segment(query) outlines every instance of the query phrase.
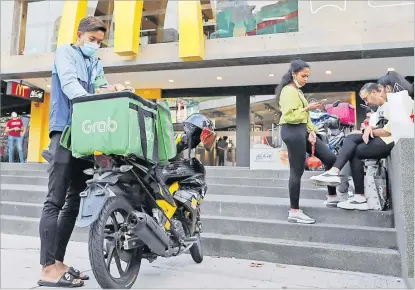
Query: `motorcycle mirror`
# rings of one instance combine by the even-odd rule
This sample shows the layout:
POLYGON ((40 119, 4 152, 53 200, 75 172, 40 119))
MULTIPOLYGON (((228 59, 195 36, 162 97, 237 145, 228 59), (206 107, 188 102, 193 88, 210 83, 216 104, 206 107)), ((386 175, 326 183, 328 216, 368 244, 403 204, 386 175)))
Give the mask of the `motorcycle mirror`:
POLYGON ((131 165, 124 165, 120 166, 120 172, 124 173, 127 172, 133 168, 133 166, 131 165))
POLYGON ((340 104, 340 100, 338 100, 334 102, 332 106, 335 107, 336 107, 340 104))

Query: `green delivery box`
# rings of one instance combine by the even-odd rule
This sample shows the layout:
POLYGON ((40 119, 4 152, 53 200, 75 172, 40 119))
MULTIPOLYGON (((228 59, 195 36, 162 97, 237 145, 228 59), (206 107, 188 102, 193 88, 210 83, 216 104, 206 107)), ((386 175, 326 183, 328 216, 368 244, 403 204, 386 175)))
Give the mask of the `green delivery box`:
POLYGON ((174 135, 174 131, 171 116, 170 108, 167 102, 164 101, 158 104, 157 113, 157 126, 158 146, 159 162, 166 162, 176 156, 177 152, 174 135))
POLYGON ((71 139, 72 155, 78 158, 84 156, 92 155, 96 150, 107 155, 112 154, 127 156, 133 155, 154 162, 159 162, 158 151, 159 147, 157 133, 157 113, 158 106, 154 103, 144 99, 127 90, 122 92, 107 93, 78 98, 73 101, 73 106, 71 132, 71 139))

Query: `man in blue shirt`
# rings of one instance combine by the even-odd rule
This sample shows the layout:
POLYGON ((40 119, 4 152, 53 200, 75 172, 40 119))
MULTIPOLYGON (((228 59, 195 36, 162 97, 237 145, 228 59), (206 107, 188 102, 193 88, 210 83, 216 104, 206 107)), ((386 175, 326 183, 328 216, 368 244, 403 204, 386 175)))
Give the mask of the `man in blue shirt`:
MULTIPOLYGON (((88 161, 73 158, 70 151, 60 145, 60 138, 66 126, 71 124, 72 99, 94 94, 96 90, 104 88, 108 90, 108 84, 105 79, 102 65, 99 58, 95 57, 94 53, 98 50, 105 36, 106 28, 101 20, 91 15, 81 20, 77 34, 77 42, 73 44, 63 45, 57 48, 55 55, 54 66, 52 70, 51 99, 49 124, 50 138, 50 162, 48 192, 40 221, 39 232, 41 241, 40 260, 42 267, 41 280, 37 281, 39 285, 53 287, 83 286, 83 280, 87 280, 89 277, 63 263, 67 245, 71 236, 79 210, 80 202, 79 193, 85 189, 88 178, 82 171, 93 166, 88 161)), ((122 85, 114 85, 112 90, 123 90, 122 85)))

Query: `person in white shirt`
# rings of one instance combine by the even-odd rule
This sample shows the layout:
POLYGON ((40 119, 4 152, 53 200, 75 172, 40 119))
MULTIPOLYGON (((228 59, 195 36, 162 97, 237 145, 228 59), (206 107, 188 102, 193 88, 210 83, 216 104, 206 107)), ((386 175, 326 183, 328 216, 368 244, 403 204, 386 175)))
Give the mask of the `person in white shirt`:
POLYGON ((346 209, 351 209, 368 210, 368 205, 364 193, 364 159, 379 159, 386 158, 390 153, 394 146, 394 139, 391 133, 390 126, 388 120, 388 103, 386 102, 385 91, 375 83, 366 83, 360 91, 360 96, 366 104, 378 106, 376 114, 376 127, 368 126, 365 128, 363 134, 351 134, 347 136, 334 164, 330 170, 319 175, 309 178, 319 185, 328 185, 337 186, 341 182, 339 174, 340 170, 344 167, 347 162, 350 162, 351 170, 355 188, 355 195, 347 201, 338 203, 338 207, 346 209))

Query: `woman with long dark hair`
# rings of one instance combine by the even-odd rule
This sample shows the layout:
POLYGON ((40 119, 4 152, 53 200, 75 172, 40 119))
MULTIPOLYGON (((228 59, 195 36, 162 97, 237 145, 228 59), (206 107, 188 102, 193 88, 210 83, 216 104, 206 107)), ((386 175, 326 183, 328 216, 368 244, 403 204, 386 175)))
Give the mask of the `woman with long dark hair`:
POLYGON ((394 71, 389 71, 386 75, 380 78, 377 83, 382 86, 386 93, 390 93, 394 92, 395 85, 399 86, 398 87, 398 90, 407 90, 409 95, 413 100, 414 98, 414 84, 412 84, 408 81, 401 75, 394 71))
MULTIPOLYGON (((305 169, 306 152, 311 153, 313 144, 315 147, 315 154, 329 169, 335 163, 336 157, 321 140, 316 137, 316 128, 312 123, 309 116, 309 111, 320 108, 323 104, 322 102, 309 104, 305 98, 300 88, 307 83, 310 72, 310 68, 308 64, 300 59, 292 62, 288 71, 283 77, 276 90, 277 103, 281 112, 280 125, 282 125, 281 130, 281 136, 288 149, 288 155, 290 167, 289 187, 290 203, 290 208, 288 218, 288 222, 312 224, 315 220, 306 215, 299 207, 299 203, 301 183, 301 178, 305 169)), ((335 187, 329 186, 328 198, 326 202, 326 206, 331 207, 336 207, 340 200, 337 196, 335 187)))

